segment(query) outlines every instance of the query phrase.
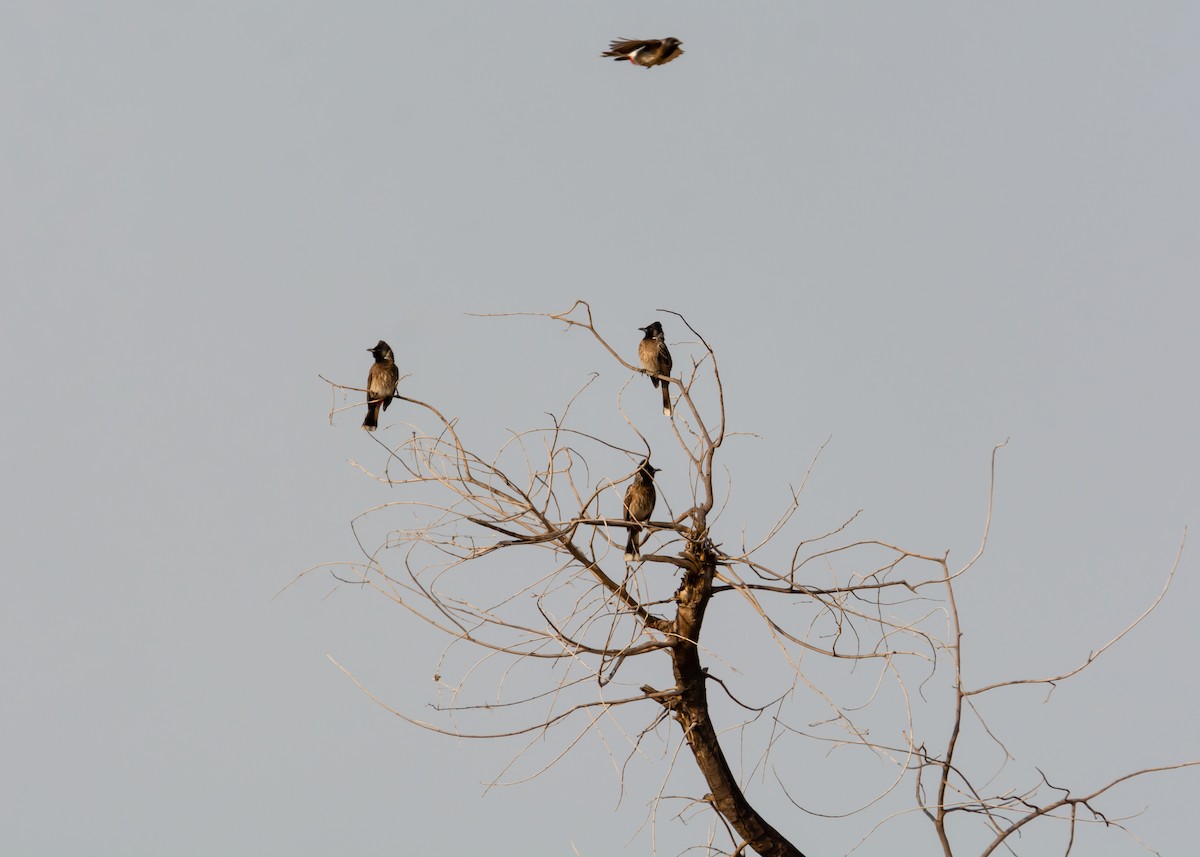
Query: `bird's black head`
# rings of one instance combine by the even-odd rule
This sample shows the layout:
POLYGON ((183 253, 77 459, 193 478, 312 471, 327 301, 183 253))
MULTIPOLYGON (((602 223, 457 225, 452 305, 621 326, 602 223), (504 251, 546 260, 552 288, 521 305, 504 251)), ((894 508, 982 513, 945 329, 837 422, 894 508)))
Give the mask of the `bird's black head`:
POLYGON ((683 43, 677 38, 673 37, 668 37, 663 40, 663 45, 669 48, 678 47, 683 43))
POLYGON ((647 479, 651 479, 654 473, 660 472, 660 469, 651 466, 648 459, 644 459, 639 466, 639 472, 647 479))
POLYGON ((366 349, 373 354, 376 360, 382 360, 386 357, 392 355, 392 350, 385 341, 380 340, 377 345, 372 348, 366 349))
POLYGON ((644 332, 646 336, 652 338, 663 335, 663 329, 661 323, 656 321, 645 327, 639 328, 638 329, 644 332))

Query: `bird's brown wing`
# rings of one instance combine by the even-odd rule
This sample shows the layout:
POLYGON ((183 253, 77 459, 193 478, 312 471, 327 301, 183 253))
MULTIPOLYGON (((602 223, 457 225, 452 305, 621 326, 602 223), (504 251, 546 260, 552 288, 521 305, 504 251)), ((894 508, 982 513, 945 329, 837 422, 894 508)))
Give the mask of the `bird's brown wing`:
POLYGON ((659 59, 656 64, 661 65, 672 61, 682 55, 684 52, 679 46, 674 46, 666 55, 659 59))
POLYGON ((396 391, 399 377, 399 371, 394 362, 387 365, 383 379, 384 395, 382 406, 385 411, 388 408, 396 391))
POLYGON ((610 49, 601 55, 605 57, 625 58, 631 53, 640 49, 659 46, 662 41, 656 40, 617 39, 610 42, 610 49))

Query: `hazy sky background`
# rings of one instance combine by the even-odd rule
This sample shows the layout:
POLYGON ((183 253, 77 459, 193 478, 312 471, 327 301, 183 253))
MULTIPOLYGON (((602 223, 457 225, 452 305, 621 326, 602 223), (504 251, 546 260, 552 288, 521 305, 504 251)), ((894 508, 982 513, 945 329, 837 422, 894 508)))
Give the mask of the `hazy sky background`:
MULTIPOLYGON (((737 484, 720 541, 780 510, 820 444, 830 437, 796 524, 808 536, 862 507, 857 533, 965 560, 980 538, 991 446, 1003 440, 990 552, 960 587, 972 683, 1071 669, 1154 599, 1187 526, 1200 523, 1197 477, 1200 235, 1200 7, 1193 4, 696 3, 6 3, 0 4, 0 354, 8 371, 3 441, 5 589, 0 601, 0 853, 31 855, 498 853, 649 853, 642 796, 618 802, 617 778, 602 751, 588 745, 533 784, 480 794, 514 748, 437 738, 405 725, 371 702, 325 659, 329 652, 393 704, 417 715, 433 699, 437 645, 393 604, 315 575, 272 599, 302 568, 359 557, 348 521, 386 495, 346 462, 379 460, 356 409, 327 422, 330 393, 317 374, 360 385, 379 337, 395 346, 409 392, 456 416, 484 450, 561 406, 592 370, 613 390, 629 377, 587 340, 542 322, 470 318, 466 312, 560 311, 582 297, 632 360, 639 332, 661 306, 683 312, 719 350, 732 426, 761 436, 731 444, 724 459, 737 484), (646 71, 598 58, 610 38, 677 35, 687 54, 666 67, 646 71)), ((1199 545, 1194 534, 1174 589, 1158 613, 1082 677, 1054 693, 1016 692, 999 727, 1018 761, 1082 792, 1139 767, 1197 758, 1199 545)), ((1133 828, 1164 855, 1194 851, 1195 772, 1136 781, 1100 805, 1108 813, 1148 810, 1133 828)), ((822 821, 776 800, 770 780, 754 787, 769 818, 813 857, 846 853, 875 817, 822 821)), ((933 854, 933 828, 914 818, 886 827, 855 854, 933 854)), ((809 784, 822 812, 846 808, 857 785, 831 765, 809 784)), ((679 826, 664 815, 657 832, 660 853, 676 854, 704 825, 679 826)), ((1089 855, 1145 854, 1118 831, 1086 840, 1089 855)), ((683 332, 664 317, 670 342, 688 354, 683 332)), ((665 763, 640 769, 652 791, 665 763)), ((593 407, 611 421, 607 393, 593 407)))

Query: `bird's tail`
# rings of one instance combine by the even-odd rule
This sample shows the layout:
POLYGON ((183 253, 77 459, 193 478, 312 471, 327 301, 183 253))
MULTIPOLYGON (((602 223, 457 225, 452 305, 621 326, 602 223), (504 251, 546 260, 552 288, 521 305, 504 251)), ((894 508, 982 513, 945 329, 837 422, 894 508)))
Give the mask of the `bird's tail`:
POLYGON ((629 527, 627 541, 623 559, 627 562, 633 561, 639 558, 637 543, 637 536, 641 528, 633 527, 629 527))
POLYGON ((667 381, 662 381, 661 386, 663 409, 664 415, 671 416, 672 412, 671 403, 669 393, 669 385, 667 381))
POLYGON ((378 419, 380 404, 378 401, 370 401, 367 405, 367 411, 363 421, 362 428, 367 431, 375 431, 378 426, 378 419))

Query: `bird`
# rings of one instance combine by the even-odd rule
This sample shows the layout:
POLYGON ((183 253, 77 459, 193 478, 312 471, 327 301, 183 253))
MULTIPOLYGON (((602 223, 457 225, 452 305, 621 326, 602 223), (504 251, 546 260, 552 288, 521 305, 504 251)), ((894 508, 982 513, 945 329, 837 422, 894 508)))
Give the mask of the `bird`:
POLYGON ((669 381, 655 376, 669 376, 673 365, 673 361, 665 341, 663 328, 660 322, 656 321, 638 330, 644 331, 644 338, 639 342, 638 355, 643 371, 649 374, 653 386, 657 389, 661 383, 663 410, 664 415, 670 416, 672 412, 668 389, 669 381))
MULTIPOLYGON (((624 496, 624 520, 643 523, 649 520, 656 503, 656 494, 653 478, 658 469, 651 466, 648 460, 644 458, 624 496)), ((641 527, 629 527, 627 542, 623 559, 628 562, 640 558, 637 543, 637 538, 641 531, 641 527)))
POLYGON ((602 57, 611 57, 616 61, 628 61, 632 64, 648 68, 670 62, 683 54, 680 40, 674 37, 668 37, 663 39, 619 39, 611 41, 609 50, 601 54, 602 57))
POLYGON ((374 355, 374 362, 369 370, 367 384, 367 411, 361 428, 367 431, 376 431, 380 410, 386 410, 396 392, 399 375, 391 347, 381 339, 377 345, 367 350, 374 355))

